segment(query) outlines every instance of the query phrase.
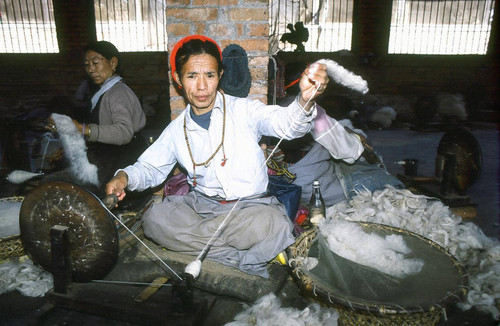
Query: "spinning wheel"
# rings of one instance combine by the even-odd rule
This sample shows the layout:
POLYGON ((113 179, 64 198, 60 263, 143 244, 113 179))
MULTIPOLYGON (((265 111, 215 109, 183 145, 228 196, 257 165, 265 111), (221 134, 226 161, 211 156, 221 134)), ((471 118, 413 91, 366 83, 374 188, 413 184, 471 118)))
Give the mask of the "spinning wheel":
POLYGON ((467 130, 463 128, 458 128, 445 134, 439 143, 436 160, 436 176, 441 185, 441 192, 444 194, 450 194, 455 193, 463 195, 466 189, 473 185, 478 178, 480 174, 482 166, 482 154, 480 146, 475 137, 467 130))
MULTIPOLYGON (((416 165, 414 166, 413 173, 408 173, 398 176, 406 185, 425 195, 438 198, 451 208, 454 213, 465 218, 475 217, 477 214, 476 205, 466 193, 467 188, 473 185, 480 175, 482 167, 482 155, 481 148, 478 142, 471 132, 464 128, 457 128, 444 134, 439 143, 435 163, 435 177, 422 177, 416 176, 416 165)), ((408 172, 411 166, 406 166, 408 172)))
POLYGON ((26 251, 32 258, 36 262, 53 274, 53 265, 51 251, 51 241, 50 232, 51 228, 57 225, 64 226, 68 228, 72 277, 73 281, 84 282, 104 277, 114 265, 118 256, 119 244, 116 225, 101 201, 92 193, 75 185, 65 182, 47 182, 33 189, 24 199, 20 212, 20 222, 21 238, 26 251))

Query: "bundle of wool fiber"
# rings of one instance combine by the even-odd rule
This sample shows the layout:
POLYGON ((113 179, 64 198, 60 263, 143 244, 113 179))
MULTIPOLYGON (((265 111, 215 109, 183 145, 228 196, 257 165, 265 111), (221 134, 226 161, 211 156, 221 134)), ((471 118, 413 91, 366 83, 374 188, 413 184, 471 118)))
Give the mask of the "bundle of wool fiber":
POLYGON ((382 272, 398 278, 403 278, 420 272, 424 264, 422 259, 408 258, 404 255, 411 253, 411 249, 407 246, 402 236, 394 234, 383 236, 373 233, 368 233, 363 230, 362 226, 356 223, 344 220, 334 219, 326 219, 319 223, 319 231, 327 240, 329 249, 342 257, 359 264, 373 268, 382 272))
POLYGON ((462 121, 467 119, 467 113, 465 101, 462 95, 458 93, 456 94, 442 93, 438 93, 437 98, 438 105, 437 112, 438 114, 445 118, 454 118, 458 120, 462 121))
POLYGON ((391 126, 397 115, 396 111, 391 107, 386 106, 381 108, 374 112, 370 118, 370 121, 379 125, 383 128, 388 128, 391 126))
POLYGON ((363 78, 357 75, 343 67, 336 62, 332 60, 328 59, 321 59, 315 62, 318 63, 325 64, 327 68, 327 75, 333 80, 337 83, 351 89, 359 92, 365 94, 369 91, 368 84, 363 78))
POLYGON ((25 296, 36 297, 40 297, 53 287, 53 278, 51 274, 33 263, 27 256, 22 256, 24 257, 9 260, 0 265, 0 294, 16 290, 25 296))
POLYGON ((7 175, 6 179, 10 182, 16 184, 20 184, 25 182, 38 176, 42 176, 44 174, 42 173, 38 173, 27 171, 19 170, 15 170, 13 171, 7 175))
POLYGON ((489 313, 497 320, 500 316, 496 301, 500 300, 500 243, 498 239, 487 237, 477 225, 471 222, 464 222, 462 218, 452 213, 449 208, 437 199, 415 194, 406 189, 398 189, 386 185, 386 189, 373 192, 368 191, 360 191, 349 203, 341 202, 326 209, 328 218, 352 221, 362 221, 383 224, 411 231, 427 238, 437 243, 446 249, 464 265, 469 275, 469 289, 466 302, 460 305, 465 310, 474 307, 481 311, 489 313))
POLYGON ((254 304, 238 314, 235 318, 233 322, 227 323, 226 326, 240 326, 263 325, 279 325, 308 326, 317 326, 324 325, 333 326, 337 325, 339 316, 335 310, 328 308, 322 308, 319 304, 315 303, 310 304, 309 306, 302 310, 294 308, 281 307, 281 302, 274 293, 270 293, 256 300, 254 304))
POLYGON ((98 182, 97 166, 96 166, 88 161, 86 145, 84 139, 77 129, 71 118, 65 115, 53 113, 51 116, 55 123, 63 146, 65 155, 70 165, 70 170, 73 177, 83 183, 91 184, 97 186, 98 182))

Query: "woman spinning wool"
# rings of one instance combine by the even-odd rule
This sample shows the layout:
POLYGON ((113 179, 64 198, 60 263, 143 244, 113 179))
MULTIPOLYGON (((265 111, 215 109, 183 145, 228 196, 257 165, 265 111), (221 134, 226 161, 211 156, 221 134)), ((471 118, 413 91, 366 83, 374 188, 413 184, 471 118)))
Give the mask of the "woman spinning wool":
POLYGON ((159 244, 171 250, 193 255, 197 255, 206 245, 215 231, 234 206, 227 225, 208 252, 207 258, 238 268, 247 273, 268 277, 266 264, 293 242, 292 225, 282 204, 274 197, 267 196, 268 175, 264 155, 258 143, 259 139, 264 135, 290 139, 304 135, 311 129, 311 122, 316 114, 314 99, 325 89, 328 79, 324 65, 314 65, 306 69, 300 82, 301 94, 287 107, 264 105, 261 101, 225 95, 218 91, 220 79, 223 73, 221 51, 216 42, 206 36, 194 35, 180 40, 171 51, 170 60, 173 78, 183 92, 188 104, 185 110, 167 126, 158 139, 141 155, 136 163, 118 171, 106 186, 106 194, 116 194, 121 201, 125 195, 125 190, 144 190, 161 184, 178 162, 186 171, 191 191, 185 196, 168 196, 160 203, 155 204, 143 215, 143 225, 145 234, 159 244))
MULTIPOLYGON (((77 130, 86 140, 87 153, 89 162, 97 166, 98 182, 105 182, 111 178, 116 170, 120 167, 134 162, 145 147, 141 145, 135 134, 146 125, 146 118, 138 99, 131 89, 124 83, 121 76, 120 55, 117 49, 112 43, 105 41, 99 41, 88 44, 85 49, 84 66, 90 82, 96 86, 88 108, 82 112, 77 112, 72 120, 77 130)), ((49 123, 49 130, 58 131, 56 125, 66 122, 59 117, 53 115, 49 123)), ((43 181, 61 179, 64 173, 55 173, 49 176, 43 181)))

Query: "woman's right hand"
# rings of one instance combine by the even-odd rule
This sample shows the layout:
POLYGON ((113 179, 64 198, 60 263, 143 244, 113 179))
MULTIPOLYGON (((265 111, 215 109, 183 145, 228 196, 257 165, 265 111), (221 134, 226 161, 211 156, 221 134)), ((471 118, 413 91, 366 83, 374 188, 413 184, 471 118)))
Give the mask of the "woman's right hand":
POLYGON ((44 128, 48 131, 53 133, 57 132, 56 126, 54 121, 50 116, 47 120, 47 122, 44 128))
POLYGON ((106 185, 106 195, 108 195, 113 194, 117 196, 118 200, 119 201, 123 200, 126 195, 125 188, 127 187, 128 183, 128 177, 126 173, 122 171, 119 171, 106 185))

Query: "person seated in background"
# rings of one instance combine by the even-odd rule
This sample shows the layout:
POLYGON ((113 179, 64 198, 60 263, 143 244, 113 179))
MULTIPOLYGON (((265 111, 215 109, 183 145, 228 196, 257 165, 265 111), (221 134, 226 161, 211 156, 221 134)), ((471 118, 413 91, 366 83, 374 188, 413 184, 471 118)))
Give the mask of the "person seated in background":
POLYGON ((311 122, 316 114, 314 99, 325 90, 328 80, 326 66, 318 64, 305 70, 300 82, 300 95, 286 107, 264 104, 260 101, 228 95, 217 91, 223 71, 221 49, 215 41, 205 36, 193 35, 181 39, 173 48, 170 55, 171 73, 188 104, 184 111, 166 127, 158 139, 138 158, 137 162, 118 171, 106 186, 106 194, 115 194, 121 201, 128 190, 143 190, 162 184, 177 163, 186 171, 188 182, 192 190, 184 196, 166 196, 161 203, 155 203, 143 214, 143 228, 146 236, 167 249, 196 256, 203 250, 225 218, 230 215, 221 233, 217 235, 206 257, 250 274, 269 278, 266 264, 294 242, 291 223, 284 207, 275 197, 267 196, 268 175, 264 155, 258 142, 263 135, 289 139, 304 136, 311 128, 311 122))
MULTIPOLYGON (((126 85, 121 76, 121 68, 120 53, 112 43, 105 41, 96 41, 88 44, 84 50, 84 64, 88 79, 88 85, 93 84, 87 89, 92 91, 92 97, 87 107, 81 107, 73 116, 73 122, 86 141, 88 161, 97 166, 98 179, 100 183, 108 181, 119 167, 133 163, 147 146, 136 134, 146 125, 146 118, 138 98, 130 88, 126 85)), ((75 181, 74 177, 68 175, 69 171, 64 171, 60 173, 54 173, 46 177, 43 181, 53 181, 59 179, 67 179, 75 181)), ((49 118, 49 130, 57 132, 54 121, 49 118)))
MULTIPOLYGON (((362 130, 355 129, 348 120, 337 121, 329 115, 329 111, 335 111, 336 108, 323 108, 317 103, 318 114, 314 120, 314 127, 308 135, 289 141, 283 141, 279 146, 282 152, 282 158, 277 161, 278 165, 283 166, 295 177, 292 183, 302 187, 301 202, 307 205, 312 193, 312 184, 315 179, 320 181, 321 192, 326 205, 330 206, 342 201, 351 199, 358 191, 365 190, 373 191, 384 188, 386 184, 399 188, 405 187, 401 181, 387 172, 382 161, 368 143, 362 130)), ((301 76, 295 72, 302 70, 295 67, 287 67, 285 71, 285 80, 287 96, 278 100, 278 105, 286 105, 295 98, 300 91, 293 82, 301 76)), ((267 148, 269 154, 278 140, 270 138, 263 138, 262 142, 267 148)), ((298 66, 305 67, 305 63, 298 66)))

